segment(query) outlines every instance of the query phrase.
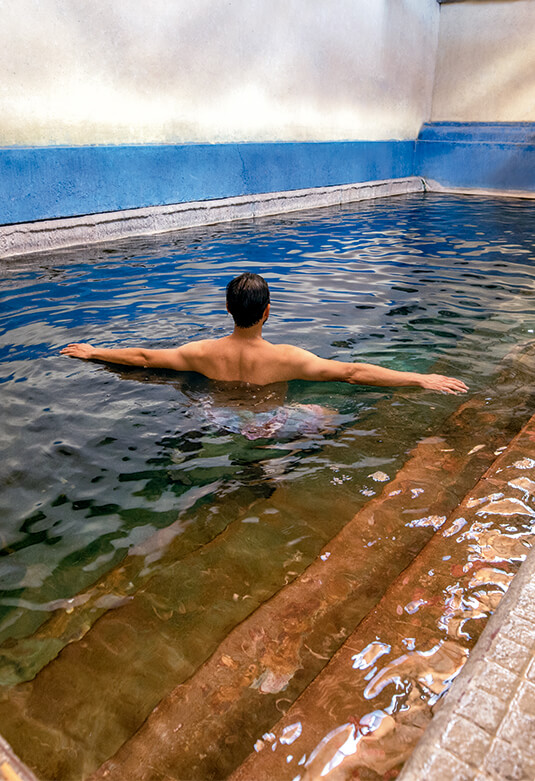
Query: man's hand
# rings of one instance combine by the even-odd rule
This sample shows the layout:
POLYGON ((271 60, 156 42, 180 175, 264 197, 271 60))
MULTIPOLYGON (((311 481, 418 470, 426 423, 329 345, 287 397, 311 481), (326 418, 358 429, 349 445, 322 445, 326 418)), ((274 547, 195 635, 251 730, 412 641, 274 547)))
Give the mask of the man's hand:
POLYGON ((468 389, 465 383, 458 379, 437 374, 422 374, 420 383, 422 388, 441 392, 451 394, 465 393, 468 389))
POLYGON ((94 350, 93 346, 87 343, 71 343, 60 351, 61 353, 69 356, 70 357, 83 359, 87 360, 93 358, 94 350))

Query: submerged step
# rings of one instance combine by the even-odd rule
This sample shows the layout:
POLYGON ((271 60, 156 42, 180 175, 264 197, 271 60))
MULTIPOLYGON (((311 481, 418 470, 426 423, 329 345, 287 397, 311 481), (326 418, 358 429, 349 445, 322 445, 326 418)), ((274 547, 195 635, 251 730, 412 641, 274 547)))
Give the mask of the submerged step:
POLYGON ((481 400, 472 400, 464 404, 448 422, 443 436, 421 441, 404 466, 378 497, 370 500, 326 547, 311 566, 233 631, 200 670, 160 703, 141 730, 90 778, 124 781, 133 777, 145 781, 168 775, 175 778, 204 779, 226 777, 247 753, 257 739, 299 695, 325 665, 355 627, 378 602, 388 586, 424 546, 495 457, 494 450, 510 438, 495 427, 495 419, 481 400), (475 431, 480 444, 474 445, 475 431))
POLYGON ((535 541, 535 415, 496 461, 406 571, 391 586, 377 607, 363 622, 283 718, 257 741, 255 751, 231 777, 232 781, 272 781, 311 781, 322 778, 345 781, 365 773, 365 778, 382 778, 396 771, 412 751, 450 685, 463 666, 489 615, 496 609, 513 576, 535 541))
MULTIPOLYGON (((280 488, 267 500, 259 500, 253 508, 256 520, 268 513, 265 523, 251 522, 250 511, 200 551, 168 565, 125 604, 107 612, 77 642, 72 642, 32 680, 0 692, 0 722, 2 731, 41 779, 76 779, 86 777, 124 744, 134 750, 131 739, 155 706, 196 671, 217 649, 223 638, 261 603, 304 570, 306 562, 293 555, 275 567, 273 555, 285 541, 299 539, 305 553, 314 559, 323 542, 335 535, 366 497, 332 489, 329 477, 316 482, 313 494, 305 481, 295 481, 280 488), (244 538, 248 544, 246 558, 236 555, 244 538), (222 575, 217 586, 210 577, 214 570, 222 575), (315 542, 308 544, 311 528, 316 535, 315 542)), ((261 723, 271 725, 291 702, 297 696, 364 615, 350 594, 366 595, 367 606, 381 597, 389 582, 387 571, 395 575, 426 542, 434 524, 410 526, 406 544, 393 538, 406 520, 421 521, 442 513, 427 511, 427 497, 419 493, 398 511, 420 509, 418 516, 386 518, 384 528, 362 538, 352 560, 344 564, 350 574, 333 580, 333 598, 328 597, 313 614, 319 621, 309 628, 312 653, 303 650, 314 663, 308 672, 294 656, 302 648, 298 629, 288 644, 291 675, 284 690, 277 690, 286 680, 256 674, 253 694, 262 704, 254 721, 233 694, 226 695, 235 683, 218 695, 222 715, 226 709, 239 729, 251 721, 251 735, 261 723), (365 574, 362 587, 355 585, 355 559, 365 574), (335 599, 337 587, 348 598, 335 599)), ((444 428, 441 439, 422 443, 443 450, 443 467, 454 481, 443 486, 448 506, 458 501, 464 486, 473 484, 492 458, 493 449, 509 441, 531 401, 530 369, 523 375, 516 362, 513 377, 504 372, 493 390, 495 400, 508 391, 513 411, 510 417, 497 412, 488 396, 466 403, 444 428)), ((223 765, 228 773, 243 759, 248 749, 246 733, 241 745, 228 745, 225 720, 212 719, 207 713, 204 741, 193 748, 203 767, 220 778, 223 765)), ((283 642, 278 649, 282 665, 288 665, 283 642)), ((323 570, 332 557, 315 563, 323 570)), ((333 454, 342 443, 341 439, 332 445, 333 454)), ((182 777, 192 778, 193 765, 182 777)), ((205 702, 213 702, 208 689, 205 702)), ((427 461, 436 458, 426 450, 427 461)), ((328 544, 323 553, 333 555, 328 544)), ((333 456, 326 447, 326 460, 333 456)), ((245 699, 250 695, 248 679, 245 699)))

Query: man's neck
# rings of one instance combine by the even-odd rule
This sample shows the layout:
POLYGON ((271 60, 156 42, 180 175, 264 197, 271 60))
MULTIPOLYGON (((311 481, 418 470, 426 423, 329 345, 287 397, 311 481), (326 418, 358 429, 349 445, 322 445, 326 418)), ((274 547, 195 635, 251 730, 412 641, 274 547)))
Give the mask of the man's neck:
POLYGON ((232 335, 231 335, 233 339, 238 339, 242 341, 250 341, 255 340, 262 339, 262 335, 263 321, 248 328, 242 328, 235 326, 232 335))

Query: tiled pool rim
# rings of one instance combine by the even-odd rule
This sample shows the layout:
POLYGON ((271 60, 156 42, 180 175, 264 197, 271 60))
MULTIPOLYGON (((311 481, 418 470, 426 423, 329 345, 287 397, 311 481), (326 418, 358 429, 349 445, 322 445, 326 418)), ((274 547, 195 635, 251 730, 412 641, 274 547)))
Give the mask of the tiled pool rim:
POLYGON ((442 781, 495 781, 499 779, 535 779, 535 548, 531 548, 511 585, 487 624, 468 660, 399 776, 399 781, 420 781, 438 779, 442 781), (484 720, 485 729, 479 724, 484 720))

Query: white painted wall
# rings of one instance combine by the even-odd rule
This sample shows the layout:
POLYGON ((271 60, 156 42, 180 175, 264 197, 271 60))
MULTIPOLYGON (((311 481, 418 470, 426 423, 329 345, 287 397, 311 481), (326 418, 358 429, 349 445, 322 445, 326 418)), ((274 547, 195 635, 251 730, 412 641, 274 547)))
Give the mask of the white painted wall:
POLYGON ((97 143, 172 143, 287 140, 294 141, 413 138, 430 115, 439 15, 437 0, 0 0, 0 145, 92 144, 97 143))
POLYGON ((485 2, 467 2, 441 5, 439 42, 432 113, 432 121, 535 121, 535 0, 489 0, 485 2))

